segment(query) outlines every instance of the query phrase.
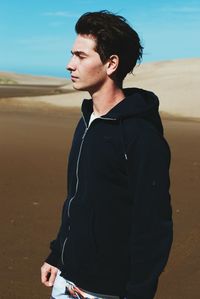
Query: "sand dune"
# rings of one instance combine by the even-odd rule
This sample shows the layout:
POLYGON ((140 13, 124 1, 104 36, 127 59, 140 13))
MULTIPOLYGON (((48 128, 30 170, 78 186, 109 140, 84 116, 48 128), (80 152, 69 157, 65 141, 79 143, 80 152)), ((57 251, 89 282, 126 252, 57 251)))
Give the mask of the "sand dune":
POLYGON ((64 78, 53 77, 47 76, 37 76, 25 74, 20 74, 12 72, 10 72, 0 71, 0 79, 2 78, 6 80, 13 80, 15 83, 23 85, 23 84, 26 85, 30 84, 34 85, 62 85, 66 84, 66 79, 64 78))
POLYGON ((152 90, 159 96, 160 100, 160 110, 169 114, 177 116, 189 117, 196 118, 200 118, 200 93, 199 89, 200 83, 200 57, 195 59, 179 60, 161 62, 144 64, 136 68, 135 76, 129 76, 125 82, 125 86, 128 87, 135 85, 142 88, 152 90))
MULTIPOLYGON (((200 58, 195 58, 191 59, 186 59, 170 61, 166 61, 151 63, 144 63, 136 67, 133 75, 128 75, 124 83, 124 87, 138 87, 150 90, 154 92, 159 96, 160 102, 160 111, 171 116, 175 116, 200 119, 200 94, 199 90, 200 82, 200 58)), ((44 103, 64 107, 80 107, 83 98, 89 98, 89 93, 73 91, 70 81, 63 78, 39 77, 9 73, 5 73, 0 73, 0 77, 7 77, 21 84, 34 84, 53 85, 59 87, 56 92, 50 91, 51 95, 40 95, 40 92, 37 97, 32 98, 29 93, 28 95, 24 94, 23 98, 17 97, 13 93, 12 98, 27 105, 27 101, 29 104, 44 103), (70 92, 69 96, 61 93, 67 93, 70 92)), ((1 85, 0 87, 0 96, 2 92, 1 85)))

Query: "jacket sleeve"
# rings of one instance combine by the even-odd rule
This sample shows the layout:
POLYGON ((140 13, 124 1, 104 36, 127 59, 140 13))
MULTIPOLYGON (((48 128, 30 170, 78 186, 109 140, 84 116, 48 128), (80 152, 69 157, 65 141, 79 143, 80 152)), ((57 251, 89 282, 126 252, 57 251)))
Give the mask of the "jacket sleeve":
POLYGON ((55 267, 57 267, 60 265, 62 250, 62 239, 64 235, 65 237, 67 225, 65 220, 64 218, 64 214, 66 209, 67 199, 64 203, 62 213, 62 221, 56 239, 50 242, 50 249, 51 251, 45 261, 46 262, 51 265, 55 267))
POLYGON ((128 173, 131 199, 133 200, 132 222, 130 246, 131 262, 131 268, 129 280, 127 284, 127 299, 152 299, 156 292, 159 276, 163 270, 167 262, 172 242, 173 235, 172 224, 172 214, 170 202, 169 185, 170 187, 169 175, 170 153, 168 145, 163 137, 153 130, 149 130, 140 136, 137 141, 131 144, 128 148, 128 173))
POLYGON ((50 247, 51 251, 49 255, 46 259, 45 262, 55 267, 58 267, 60 259, 61 254, 61 250, 59 242, 59 238, 56 239, 52 241, 51 240, 50 247))

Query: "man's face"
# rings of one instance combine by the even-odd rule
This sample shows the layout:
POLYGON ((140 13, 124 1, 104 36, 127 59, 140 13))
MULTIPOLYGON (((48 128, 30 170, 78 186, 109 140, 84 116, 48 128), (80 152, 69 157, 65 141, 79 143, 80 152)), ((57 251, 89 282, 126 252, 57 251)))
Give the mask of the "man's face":
POLYGON ((73 46, 72 51, 72 57, 67 66, 67 70, 69 70, 71 74, 71 79, 73 83, 73 87, 78 90, 83 90, 92 93, 100 89, 105 82, 108 77, 106 70, 106 64, 103 64, 98 53, 95 51, 96 41, 92 36, 88 35, 78 35, 73 46))

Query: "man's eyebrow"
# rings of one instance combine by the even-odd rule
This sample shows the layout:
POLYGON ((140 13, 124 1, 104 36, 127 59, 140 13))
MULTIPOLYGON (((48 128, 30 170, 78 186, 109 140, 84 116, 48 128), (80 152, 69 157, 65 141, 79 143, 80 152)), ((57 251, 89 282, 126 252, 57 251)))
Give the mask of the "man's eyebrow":
POLYGON ((71 51, 72 56, 73 55, 78 55, 76 56, 83 55, 88 56, 86 55, 88 54, 83 51, 75 50, 77 51, 71 51))

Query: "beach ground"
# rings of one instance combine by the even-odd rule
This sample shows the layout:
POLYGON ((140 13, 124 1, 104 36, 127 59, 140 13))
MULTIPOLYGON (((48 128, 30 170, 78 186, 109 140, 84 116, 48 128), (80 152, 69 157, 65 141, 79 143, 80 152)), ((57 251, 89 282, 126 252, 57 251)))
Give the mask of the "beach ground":
MULTIPOLYGON (((1 248, 0 252, 1 268, 0 277, 1 285, 0 298, 5 299, 42 299, 49 298, 50 290, 40 284, 40 267, 48 253, 49 241, 55 237, 60 221, 61 208, 66 195, 66 174, 67 158, 75 125, 79 117, 79 109, 56 108, 52 106, 35 107, 30 109, 26 107, 3 105, 0 110, 0 193, 1 214, 0 219, 1 248)), ((199 199, 200 189, 200 123, 189 120, 171 119, 164 119, 165 135, 171 147, 172 154, 171 173, 171 188, 174 223, 174 242, 168 265, 161 277, 156 299, 198 299, 200 292, 199 282, 200 278, 200 224, 199 220, 200 210, 200 203, 199 199)))

